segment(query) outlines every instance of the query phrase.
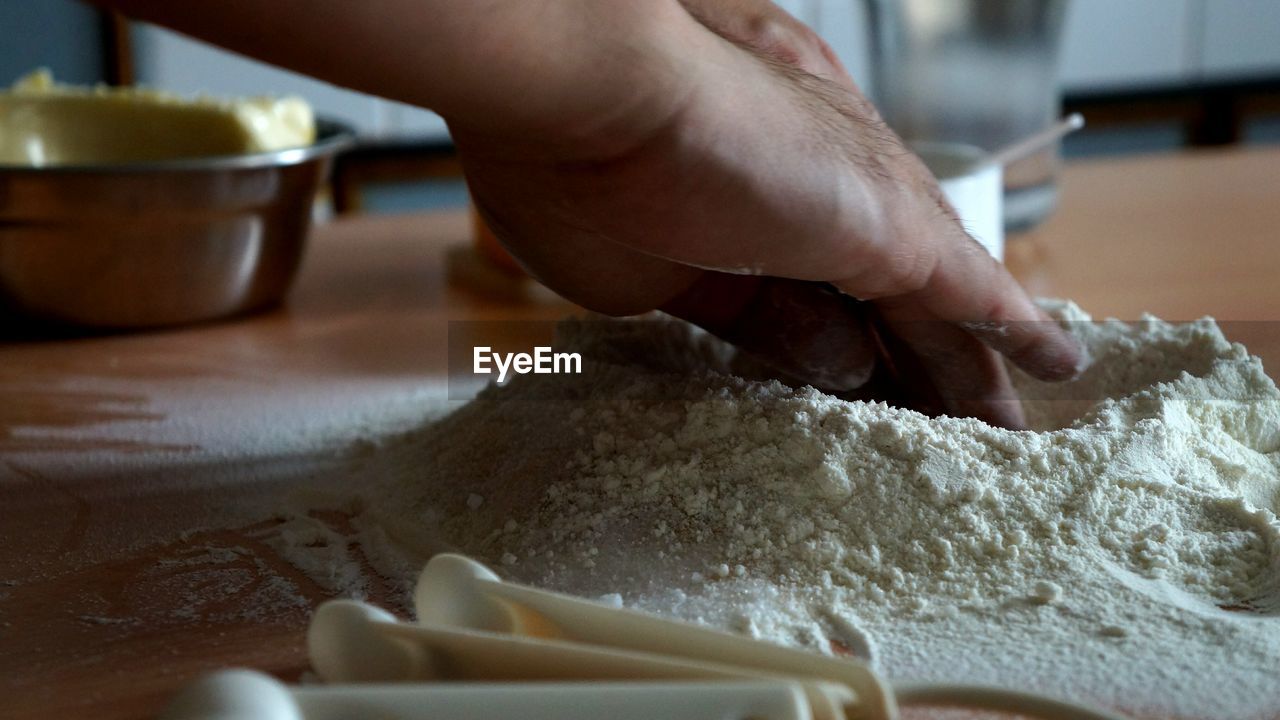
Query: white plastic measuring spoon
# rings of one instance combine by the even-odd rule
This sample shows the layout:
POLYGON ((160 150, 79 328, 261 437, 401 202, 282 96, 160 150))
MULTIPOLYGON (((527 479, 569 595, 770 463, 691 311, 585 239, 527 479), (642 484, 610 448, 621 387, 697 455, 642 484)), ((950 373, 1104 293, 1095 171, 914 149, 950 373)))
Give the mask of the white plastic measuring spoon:
POLYGON ((495 718, 520 718, 524 720, 654 720, 703 720, 707 718, 757 718, 761 720, 811 720, 808 703, 800 684, 786 681, 558 683, 480 683, 311 686, 288 686, 258 671, 232 670, 209 675, 184 689, 160 716, 161 720, 346 720, 350 718, 378 718, 382 720, 491 720, 495 718))
POLYGON ((896 718, 898 709, 885 682, 861 661, 828 657, 620 608, 613 608, 565 595, 505 582, 483 565, 460 555, 440 554, 430 559, 415 588, 415 606, 420 622, 565 641, 713 663, 722 663, 786 677, 815 678, 846 685, 857 695, 855 703, 866 717, 896 718))
MULTIPOLYGON (((795 683, 805 695, 811 720, 846 720, 846 709, 857 700, 852 690, 843 685, 812 678, 791 679, 730 664, 693 660, 673 655, 663 655, 507 633, 497 633, 451 625, 402 623, 386 611, 357 601, 337 600, 324 603, 316 612, 308 632, 308 648, 312 666, 327 683, 342 683, 559 682, 601 681, 606 682, 730 682, 782 680, 795 683)), ((862 715, 869 718, 882 718, 878 715, 862 715)))

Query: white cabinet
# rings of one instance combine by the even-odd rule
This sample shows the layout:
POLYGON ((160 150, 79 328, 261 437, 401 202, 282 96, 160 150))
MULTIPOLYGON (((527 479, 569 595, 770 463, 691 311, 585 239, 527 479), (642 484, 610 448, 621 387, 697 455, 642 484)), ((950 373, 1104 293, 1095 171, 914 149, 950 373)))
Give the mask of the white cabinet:
POLYGON ((1064 87, 1069 91, 1175 85, 1193 77, 1197 61, 1197 23, 1200 0, 1069 0, 1063 40, 1062 75, 1064 87))
POLYGON ((1067 90, 1141 87, 1280 76, 1280 0, 1071 0, 1064 40, 1063 75, 1067 90))
POLYGON ((146 85, 183 94, 204 92, 217 95, 296 94, 307 99, 320 115, 337 118, 354 126, 362 135, 376 137, 390 136, 443 137, 447 134, 442 120, 431 112, 345 89, 239 56, 160 28, 135 22, 133 36, 138 81, 146 85))
POLYGON ((1201 74, 1205 80, 1243 79, 1251 76, 1280 74, 1280 0, 1202 0, 1204 4, 1201 74))

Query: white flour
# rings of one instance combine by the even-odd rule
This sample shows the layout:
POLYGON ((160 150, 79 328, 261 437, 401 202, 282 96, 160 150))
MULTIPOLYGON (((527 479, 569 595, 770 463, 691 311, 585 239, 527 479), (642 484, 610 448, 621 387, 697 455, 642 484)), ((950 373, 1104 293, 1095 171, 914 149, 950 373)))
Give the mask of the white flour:
POLYGON ((931 418, 909 411, 733 377, 726 349, 678 323, 613 323, 570 326, 567 343, 585 356, 583 376, 527 375, 488 391, 444 420, 383 447, 368 459, 365 526, 419 552, 399 566, 387 550, 366 552, 390 572, 442 547, 455 547, 492 564, 512 579, 592 596, 822 652, 847 651, 870 658, 892 679, 991 683, 1093 702, 1146 717, 1247 718, 1280 716, 1280 393, 1242 346, 1227 343, 1211 320, 1185 325, 1096 323, 1069 304, 1055 310, 1087 344, 1095 363, 1078 382, 1050 386, 1017 376, 1028 414, 1043 432, 1010 432, 971 419, 931 418))

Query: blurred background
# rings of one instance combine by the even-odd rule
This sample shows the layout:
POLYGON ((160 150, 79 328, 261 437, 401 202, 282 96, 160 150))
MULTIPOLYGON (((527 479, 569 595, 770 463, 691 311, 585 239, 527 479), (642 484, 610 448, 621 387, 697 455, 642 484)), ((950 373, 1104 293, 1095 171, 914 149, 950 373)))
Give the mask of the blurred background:
MULTIPOLYGON (((1065 160, 1106 155, 1178 152, 1195 146, 1280 143, 1280 3, 1275 0, 1013 0, 1003 5, 1020 9, 1021 16, 1003 19, 995 33, 1040 33, 1040 57, 1049 59, 1053 102, 1086 114, 1089 128, 1067 138, 1062 149, 1065 160)), ((466 194, 443 121, 428 111, 334 87, 230 54, 152 26, 95 10, 71 0, 0 0, 0 85, 38 66, 49 66, 60 80, 76 83, 140 83, 178 92, 207 92, 221 95, 296 93, 308 99, 321 114, 343 119, 359 130, 361 143, 336 163, 334 202, 336 212, 394 213, 466 205, 466 194)), ((885 67, 902 68, 894 59, 905 33, 929 31, 947 20, 934 14, 911 14, 924 0, 788 0, 779 4, 816 29, 833 47, 858 81, 879 103, 887 100, 883 88, 885 67), (913 27, 884 30, 895 23, 913 27)), ((982 0, 949 0, 951 7, 974 5, 970 19, 981 16, 982 0)), ((999 79, 989 79, 996 92, 1006 91, 999 79)), ((973 77, 974 88, 982 89, 983 77, 973 77)))

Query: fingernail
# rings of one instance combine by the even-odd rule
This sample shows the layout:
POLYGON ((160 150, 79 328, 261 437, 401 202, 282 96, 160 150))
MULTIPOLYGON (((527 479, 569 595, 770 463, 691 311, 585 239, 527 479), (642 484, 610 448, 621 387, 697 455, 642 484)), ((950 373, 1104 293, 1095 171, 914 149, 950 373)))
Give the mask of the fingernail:
POLYGON ((1072 335, 1068 341, 1073 347, 1069 350, 1060 345, 1040 345, 1029 358, 1031 362, 1025 368, 1029 370, 1036 369, 1030 373, 1042 380, 1054 382, 1063 382, 1078 379, 1091 364, 1091 359, 1086 347, 1072 335))

